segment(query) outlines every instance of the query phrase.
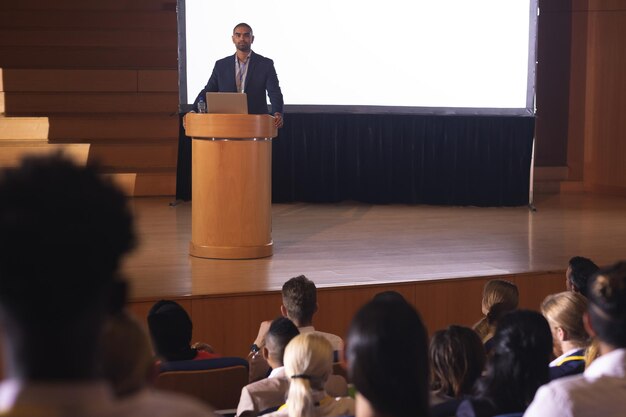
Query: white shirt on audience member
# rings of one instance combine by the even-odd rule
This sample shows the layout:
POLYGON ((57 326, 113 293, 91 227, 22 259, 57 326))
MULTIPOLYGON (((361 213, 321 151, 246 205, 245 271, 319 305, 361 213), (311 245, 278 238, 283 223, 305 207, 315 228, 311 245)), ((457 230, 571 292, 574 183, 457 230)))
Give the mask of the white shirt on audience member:
POLYGON ((626 349, 617 349, 599 357, 581 374, 557 379, 541 387, 537 392, 533 401, 525 412, 524 417, 619 417, 626 415, 626 349))
POLYGON ((344 344, 343 340, 339 336, 329 333, 318 331, 312 326, 304 326, 298 328, 300 334, 311 333, 315 333, 320 335, 327 339, 330 343, 334 351, 343 352, 344 344))

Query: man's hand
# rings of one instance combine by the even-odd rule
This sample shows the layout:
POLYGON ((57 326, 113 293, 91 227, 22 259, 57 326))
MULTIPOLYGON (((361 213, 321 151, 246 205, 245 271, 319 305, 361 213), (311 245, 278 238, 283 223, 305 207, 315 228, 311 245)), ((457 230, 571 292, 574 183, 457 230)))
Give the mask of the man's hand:
POLYGON ((282 128, 283 126, 283 118, 281 113, 277 112, 275 112, 274 115, 274 125, 278 128, 282 128))
POLYGON ((254 342, 261 350, 265 345, 265 337, 268 332, 269 329, 271 324, 271 321, 263 321, 260 325, 259 329, 258 334, 254 342))

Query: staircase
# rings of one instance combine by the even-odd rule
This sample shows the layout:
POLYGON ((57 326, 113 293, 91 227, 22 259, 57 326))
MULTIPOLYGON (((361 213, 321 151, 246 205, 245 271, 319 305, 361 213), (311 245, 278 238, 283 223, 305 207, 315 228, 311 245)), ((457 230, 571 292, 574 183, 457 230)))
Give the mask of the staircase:
POLYGON ((0 166, 16 165, 24 154, 62 151, 86 164, 98 164, 103 172, 112 176, 130 196, 171 195, 175 194, 175 176, 178 134, 177 40, 175 2, 160 0, 56 0, 22 0, 0 4, 0 110, 4 115, 0 120, 0 166))

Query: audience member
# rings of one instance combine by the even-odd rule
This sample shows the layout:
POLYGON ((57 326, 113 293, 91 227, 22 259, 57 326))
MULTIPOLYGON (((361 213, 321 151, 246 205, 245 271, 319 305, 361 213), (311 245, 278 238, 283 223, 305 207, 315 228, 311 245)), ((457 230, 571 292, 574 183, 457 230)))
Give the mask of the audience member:
POLYGON ((161 300, 154 304, 150 310, 147 318, 149 329, 155 352, 166 361, 195 360, 211 359, 221 356, 214 352, 210 346, 205 344, 201 344, 202 350, 197 346, 191 347, 192 331, 193 327, 192 322, 188 314, 181 305, 174 301, 166 300, 161 300))
POLYGON ((352 321, 348 332, 346 358, 348 363, 349 376, 356 389, 356 417, 420 417, 429 415, 428 386, 428 351, 426 331, 418 314, 413 307, 404 301, 392 300, 372 300, 358 311, 352 321))
POLYGON ((332 372, 333 350, 329 341, 322 335, 315 333, 304 333, 293 338, 286 347, 284 358, 285 375, 291 379, 286 404, 277 411, 267 415, 274 417, 280 416, 299 417, 329 417, 351 415, 355 412, 353 399, 348 397, 331 398, 326 392, 324 386, 332 372))
POLYGON ((587 298, 587 284, 589 279, 598 271, 599 267, 594 262, 589 259, 584 257, 577 256, 570 259, 568 265, 566 272, 566 286, 569 291, 580 293, 587 298))
POLYGON ((594 336, 598 342, 600 356, 581 374, 555 380, 540 389, 525 415, 529 417, 544 416, 616 417, 623 416, 626 406, 626 262, 622 261, 612 266, 600 270, 590 280, 588 287, 588 296, 589 304, 588 311, 584 316, 585 324, 590 334, 594 336))
POLYGON ((552 338, 549 325, 544 317, 535 311, 519 310, 507 314, 499 321, 493 340, 493 349, 488 359, 485 375, 476 383, 475 396, 462 402, 457 411, 457 417, 488 417, 502 414, 523 412, 533 399, 537 389, 549 380, 548 365, 552 350, 552 338))
POLYGON ((142 415, 140 410, 149 409, 151 417, 170 416, 213 416, 204 404, 195 399, 177 394, 151 389, 157 373, 155 358, 152 354, 149 338, 140 324, 126 312, 122 312, 111 317, 106 323, 103 331, 101 351, 102 358, 101 363, 104 377, 110 382, 119 401, 119 414, 133 416, 142 415))
POLYGON ((589 337, 583 323, 583 315, 587 309, 587 299, 578 293, 568 291, 550 295, 543 301, 541 309, 551 328, 556 359, 549 363, 551 380, 561 377, 581 373, 585 370, 585 350, 589 343, 589 337))
MULTIPOLYGON (((263 356, 272 369, 268 378, 251 383, 242 389, 241 395, 236 415, 254 416, 263 411, 284 404, 290 380, 286 377, 283 362, 285 348, 292 339, 299 334, 297 327, 288 318, 281 317, 273 321, 265 337, 265 345, 262 350, 263 356)), ((340 397, 348 394, 346 381, 343 377, 331 374, 324 387, 327 393, 332 397, 340 397)))
POLYGON ((437 331, 432 337, 429 350, 431 377, 431 416, 453 416, 462 399, 471 394, 475 383, 483 372, 486 360, 485 349, 476 332, 469 328, 453 325, 444 330, 437 331))
POLYGON ((487 282, 484 287, 482 301, 482 312, 485 317, 477 323, 473 327, 485 345, 487 352, 489 352, 491 345, 489 341, 493 336, 499 319, 505 314, 518 308, 519 296, 517 286, 513 283, 505 280, 495 279, 487 282))
MULTIPOLYGON (((333 334, 317 331, 313 325, 313 317, 318 309, 316 285, 303 275, 301 275, 290 279, 282 286, 282 299, 281 312, 283 316, 289 318, 298 328, 301 334, 312 332, 319 334, 326 338, 330 343, 337 356, 343 352, 344 346, 343 341, 340 337, 333 334)), ((251 351, 249 356, 250 368, 250 383, 267 376, 269 370, 269 366, 260 353, 265 343, 265 336, 270 325, 270 321, 263 321, 260 326, 257 337, 251 347, 251 351)))
POLYGON ((0 326, 5 349, 7 379, 0 384, 0 413, 11 415, 75 416, 114 415, 112 394, 106 382, 98 378, 97 370, 97 351, 102 327, 108 312, 122 307, 126 285, 115 277, 121 257, 133 247, 135 240, 131 216, 122 193, 109 183, 102 180, 93 169, 78 167, 59 156, 25 158, 20 167, 3 171, 0 180, 0 326))

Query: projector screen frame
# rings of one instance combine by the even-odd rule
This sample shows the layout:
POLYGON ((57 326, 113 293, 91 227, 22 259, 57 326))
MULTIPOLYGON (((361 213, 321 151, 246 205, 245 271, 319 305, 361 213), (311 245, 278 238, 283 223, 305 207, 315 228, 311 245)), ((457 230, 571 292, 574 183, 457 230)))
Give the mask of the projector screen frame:
MULTIPOLYGON (((461 115, 476 116, 484 115, 495 116, 511 116, 534 117, 536 110, 536 97, 537 33, 539 11, 538 0, 529 0, 529 28, 526 94, 526 106, 522 108, 493 108, 471 107, 428 107, 406 106, 345 105, 295 105, 285 104, 285 113, 376 114, 438 115, 443 116, 461 115)), ((178 60, 179 114, 183 114, 192 110, 192 104, 195 97, 188 97, 187 90, 187 71, 186 10, 186 0, 177 0, 178 60)))

